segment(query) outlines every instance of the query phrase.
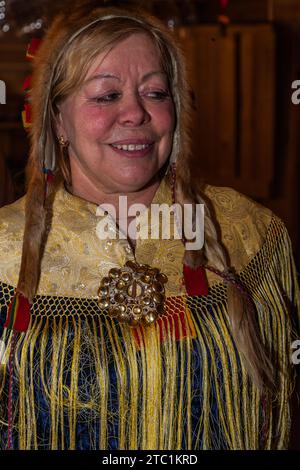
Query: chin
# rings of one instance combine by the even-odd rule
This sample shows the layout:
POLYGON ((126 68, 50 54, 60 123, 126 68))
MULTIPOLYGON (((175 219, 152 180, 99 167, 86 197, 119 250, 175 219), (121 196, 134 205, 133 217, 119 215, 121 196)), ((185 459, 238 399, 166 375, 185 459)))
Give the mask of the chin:
POLYGON ((118 180, 118 185, 122 191, 126 192, 130 191, 131 192, 139 191, 140 190, 152 182, 153 182, 155 176, 158 172, 138 172, 137 171, 130 173, 126 174, 122 174, 118 180))

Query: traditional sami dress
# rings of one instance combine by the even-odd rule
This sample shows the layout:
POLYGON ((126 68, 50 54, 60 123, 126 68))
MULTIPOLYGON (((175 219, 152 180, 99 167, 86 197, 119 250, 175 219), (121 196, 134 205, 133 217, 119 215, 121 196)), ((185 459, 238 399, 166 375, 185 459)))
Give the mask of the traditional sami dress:
MULTIPOLYGON (((138 239, 134 253, 127 239, 100 240, 97 234, 97 206, 69 194, 64 188, 60 188, 55 197, 48 236, 43 254, 38 292, 33 302, 29 330, 17 338, 13 375, 13 448, 18 449, 280 449, 288 446, 290 426, 290 411, 289 400, 293 387, 293 369, 291 363, 291 344, 299 335, 299 295, 289 238, 283 223, 268 210, 229 188, 206 187, 205 192, 213 207, 224 245, 240 279, 253 297, 262 337, 277 372, 277 395, 271 400, 257 389, 247 374, 232 337, 227 312, 226 287, 220 278, 207 271, 208 295, 188 296, 182 277, 184 246, 172 230, 170 239, 138 239), (111 268, 124 266, 126 260, 134 260, 157 267, 168 276, 166 309, 162 318, 149 327, 132 328, 113 319, 98 305, 98 289, 101 280, 111 268)), ((1 355, 0 378, 0 446, 5 449, 8 424, 8 362, 12 333, 3 329, 8 306, 13 296, 19 273, 24 225, 24 197, 15 203, 0 210, 0 313, 1 355)), ((172 204, 171 190, 168 182, 163 180, 152 202, 172 204)), ((141 230, 147 230, 148 210, 138 217, 141 230)), ((116 229, 112 223, 107 229, 113 234, 116 229)), ((169 223, 176 230, 173 214, 169 223)))

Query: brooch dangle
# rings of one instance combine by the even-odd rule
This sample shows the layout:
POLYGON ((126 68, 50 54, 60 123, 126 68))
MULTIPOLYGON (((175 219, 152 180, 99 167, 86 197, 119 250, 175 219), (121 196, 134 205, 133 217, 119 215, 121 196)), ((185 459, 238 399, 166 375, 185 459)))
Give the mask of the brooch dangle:
POLYGON ((159 268, 154 268, 146 264, 140 264, 128 260, 123 268, 114 268, 110 269, 108 276, 103 278, 99 290, 99 304, 101 308, 107 308, 110 316, 115 318, 122 322, 127 323, 131 326, 148 325, 152 324, 164 311, 165 291, 164 285, 168 280, 167 276, 160 272, 159 268))

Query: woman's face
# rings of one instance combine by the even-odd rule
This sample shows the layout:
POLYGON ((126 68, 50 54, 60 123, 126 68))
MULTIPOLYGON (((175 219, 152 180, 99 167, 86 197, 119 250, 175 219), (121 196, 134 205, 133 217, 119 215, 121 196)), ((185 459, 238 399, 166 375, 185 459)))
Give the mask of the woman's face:
POLYGON ((138 191, 152 181, 171 154, 175 121, 173 103, 168 84, 167 77, 162 68, 156 48, 149 37, 144 34, 133 34, 118 44, 108 52, 100 54, 93 63, 81 88, 63 101, 60 106, 58 133, 70 142, 69 151, 72 176, 82 177, 82 181, 88 180, 96 187, 107 193, 131 192, 138 191))

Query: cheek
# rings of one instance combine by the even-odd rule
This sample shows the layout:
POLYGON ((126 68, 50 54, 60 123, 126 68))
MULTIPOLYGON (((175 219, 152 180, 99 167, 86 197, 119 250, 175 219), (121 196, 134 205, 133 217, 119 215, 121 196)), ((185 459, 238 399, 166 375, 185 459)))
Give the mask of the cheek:
POLYGON ((101 137, 105 138, 106 135, 113 125, 115 121, 115 115, 110 110, 106 109, 101 109, 94 107, 83 107, 79 109, 73 109, 69 115, 75 117, 68 120, 68 126, 77 141, 79 136, 84 140, 94 137, 101 139, 101 137))
POLYGON ((174 109, 172 105, 167 105, 163 107, 162 107, 157 110, 155 110, 155 114, 152 117, 160 134, 163 136, 163 135, 172 134, 174 130, 175 126, 175 120, 174 109))

